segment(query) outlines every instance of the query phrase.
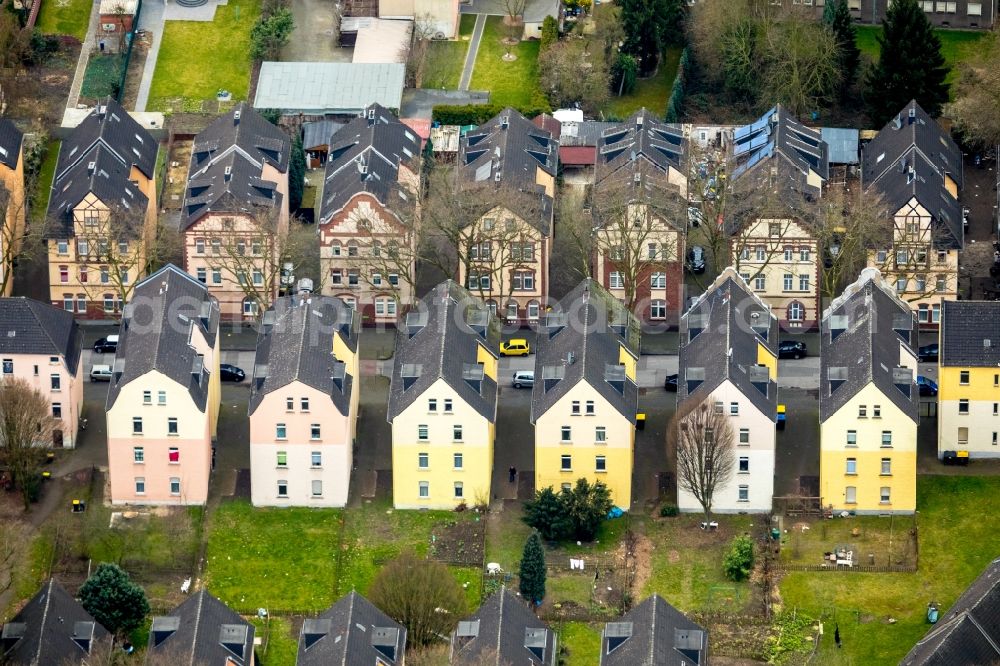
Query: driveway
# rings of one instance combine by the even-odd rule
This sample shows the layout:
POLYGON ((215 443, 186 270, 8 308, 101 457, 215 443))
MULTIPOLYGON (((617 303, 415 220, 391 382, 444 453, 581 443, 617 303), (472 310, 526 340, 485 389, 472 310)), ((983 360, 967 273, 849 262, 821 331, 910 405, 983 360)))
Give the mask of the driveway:
POLYGON ((139 22, 139 28, 149 33, 149 46, 136 100, 135 111, 140 112, 145 111, 158 56, 158 52, 162 42, 165 23, 165 3, 154 0, 142 4, 139 22))
POLYGON ((295 21, 295 27, 287 45, 281 51, 281 60, 288 62, 330 62, 351 63, 353 56, 353 48, 339 48, 337 41, 338 28, 337 3, 332 0, 292 0, 290 5, 295 21))
POLYGON ((432 113, 434 105, 457 105, 488 104, 490 95, 488 91, 457 91, 422 89, 406 89, 403 94, 400 112, 400 117, 411 118, 432 119, 432 113))

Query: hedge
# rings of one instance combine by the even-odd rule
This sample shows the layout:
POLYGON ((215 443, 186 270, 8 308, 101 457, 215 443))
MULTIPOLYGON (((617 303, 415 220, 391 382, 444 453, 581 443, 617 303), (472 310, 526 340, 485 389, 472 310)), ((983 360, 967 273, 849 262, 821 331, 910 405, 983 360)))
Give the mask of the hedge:
POLYGON ((672 87, 671 94, 668 100, 665 121, 669 123, 675 123, 680 121, 685 94, 686 77, 690 62, 689 50, 686 46, 682 52, 679 61, 677 73, 672 87))
MULTIPOLYGON (((483 105, 438 105, 433 108, 432 116, 433 120, 443 125, 480 125, 497 115, 506 107, 496 104, 487 104, 483 105)), ((522 108, 516 109, 529 119, 543 113, 547 113, 552 110, 548 107, 540 105, 532 108, 522 108)))

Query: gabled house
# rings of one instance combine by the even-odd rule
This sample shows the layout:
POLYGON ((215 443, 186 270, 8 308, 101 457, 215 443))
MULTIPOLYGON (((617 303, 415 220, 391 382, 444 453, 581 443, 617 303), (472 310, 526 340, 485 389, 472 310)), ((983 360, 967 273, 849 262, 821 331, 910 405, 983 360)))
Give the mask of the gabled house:
POLYGON ((964 247, 963 212, 958 196, 963 186, 962 152, 948 134, 915 101, 911 101, 864 147, 862 155, 862 186, 866 192, 880 195, 888 209, 884 245, 871 250, 868 265, 878 268, 915 312, 920 326, 935 327, 940 323, 941 301, 957 299, 959 253, 964 247))
MULTIPOLYGON (((726 269, 682 317, 680 326, 677 401, 677 414, 687 414, 705 403, 711 403, 711 409, 729 419, 734 437, 735 460, 730 481, 723 487, 716 486, 712 495, 712 512, 771 512, 773 494, 776 442, 778 321, 766 306, 731 267, 726 269)), ((689 492, 678 486, 678 506, 681 511, 702 511, 702 504, 689 492)))
POLYGON ((530 610, 524 601, 504 586, 483 602, 475 614, 460 621, 450 637, 450 663, 459 666, 463 665, 476 666, 487 663, 506 664, 518 664, 526 666, 555 666, 558 662, 556 634, 530 610))
POLYGON ((206 503, 221 397, 220 380, 219 305, 205 287, 175 266, 169 264, 137 285, 134 296, 124 311, 106 406, 110 492, 112 504, 165 505, 197 505, 206 503))
POLYGON ((820 273, 821 251, 815 232, 794 213, 802 201, 819 199, 829 175, 829 149, 819 129, 803 126, 782 105, 777 105, 754 123, 733 129, 730 159, 734 166, 730 180, 736 191, 760 197, 759 211, 752 215, 724 220, 729 237, 730 262, 744 278, 756 295, 772 308, 783 328, 809 330, 816 326, 820 313, 820 273))
POLYGON ((628 511, 631 506, 631 498, 636 412, 638 397, 636 374, 639 330, 637 321, 617 299, 593 280, 585 279, 546 315, 536 341, 535 372, 530 419, 535 429, 535 487, 540 490, 552 486, 556 491, 573 486, 580 477, 606 485, 616 506, 628 511))
POLYGON ((404 664, 407 633, 405 627, 393 620, 356 591, 352 591, 314 618, 305 618, 298 640, 297 666, 327 666, 331 664, 342 664, 346 666, 400 666, 404 664))
POLYGON ((490 309, 461 286, 449 280, 436 286, 406 315, 397 332, 387 418, 392 430, 393 506, 403 509, 452 509, 460 505, 488 502, 490 497, 498 390, 497 385, 499 326, 490 309))
POLYGON ((302 289, 299 294, 280 298, 264 314, 258 336, 249 407, 251 471, 251 499, 255 506, 343 506, 347 503, 357 421, 360 390, 358 347, 360 314, 339 299, 311 294, 302 289))
POLYGON ((52 447, 74 448, 83 406, 83 387, 84 381, 82 348, 83 333, 71 314, 53 306, 26 298, 0 298, 0 379, 17 378, 25 381, 49 400, 53 418, 60 420, 53 432, 52 447))
POLYGON ((1000 558, 989 563, 980 576, 974 580, 949 609, 900 662, 900 666, 974 666, 1000 663, 1000 568, 1000 558))
POLYGON ((419 136, 383 106, 372 104, 333 136, 330 144, 319 216, 320 253, 324 295, 335 296, 359 309, 365 323, 392 323, 414 301, 415 265, 419 206, 421 143, 419 136))
POLYGON ((24 162, 23 157, 23 135, 9 119, 0 117, 0 206, 5 208, 0 227, 0 297, 11 295, 13 286, 12 263, 19 249, 25 226, 24 162))
POLYGON ((915 376, 918 367, 913 348, 917 333, 912 312, 875 269, 868 268, 824 311, 821 330, 820 401, 820 493, 823 505, 835 512, 852 511, 860 514, 913 513, 916 505, 917 410, 919 399, 915 376))
POLYGON ((682 307, 687 223, 687 141, 680 126, 663 123, 645 109, 641 109, 623 123, 602 130, 596 149, 595 182, 591 204, 596 242, 594 262, 596 279, 603 287, 635 309, 635 315, 645 321, 675 325, 682 307))
POLYGON ((465 134, 460 143, 458 159, 458 185, 470 199, 482 193, 483 213, 463 231, 458 263, 458 280, 509 323, 537 322, 549 294, 549 263, 553 234, 555 183, 558 167, 558 142, 548 130, 538 127, 513 108, 505 108, 497 116, 465 134))
POLYGON ((708 663, 708 631, 693 622, 658 595, 654 594, 634 607, 617 621, 607 623, 602 633, 600 666, 700 666, 708 663))
POLYGON ((16 666, 70 665, 87 664, 89 656, 97 649, 110 648, 111 634, 99 623, 54 579, 50 578, 36 595, 8 622, 0 627, 0 663, 16 666))
POLYGON ((254 647, 255 627, 215 597, 203 589, 195 593, 166 615, 152 617, 147 648, 147 658, 161 656, 175 663, 234 666, 253 666, 255 662, 254 647))
POLYGON ((968 451, 970 458, 1000 458, 1000 362, 1000 303, 992 301, 960 301, 944 300, 942 304, 942 317, 939 342, 938 405, 938 456, 942 457, 945 451, 968 451))
POLYGON ((120 313, 123 300, 128 300, 136 283, 145 276, 149 247, 155 238, 157 219, 154 171, 158 145, 154 138, 112 98, 102 100, 62 143, 49 199, 48 222, 45 233, 49 272, 50 302, 82 318, 93 319, 120 313))
POLYGON ((194 138, 180 227, 183 233, 185 270, 208 288, 217 299, 224 320, 254 318, 278 295, 282 239, 287 234, 289 221, 288 181, 291 144, 287 135, 244 102, 239 104, 229 114, 219 117, 194 138))

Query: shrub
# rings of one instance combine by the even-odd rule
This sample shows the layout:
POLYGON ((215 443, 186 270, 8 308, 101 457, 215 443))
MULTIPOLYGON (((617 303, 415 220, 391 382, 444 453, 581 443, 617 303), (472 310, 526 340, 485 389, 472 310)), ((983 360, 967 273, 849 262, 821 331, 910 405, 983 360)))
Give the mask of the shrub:
POLYGON ((724 558, 723 566, 725 574, 729 579, 739 582, 748 579, 754 564, 754 545, 752 540, 749 536, 743 535, 734 538, 724 558))
POLYGON ((527 601, 539 603, 545 597, 546 573, 545 555, 541 540, 537 532, 533 532, 525 544, 522 555, 519 574, 520 593, 527 601))
POLYGON ((667 504, 662 506, 661 505, 660 514, 661 517, 672 517, 677 516, 679 512, 678 507, 674 505, 667 504))
POLYGON ((405 552, 385 566, 378 574, 370 587, 367 595, 371 602, 391 617, 405 626, 408 632, 408 642, 415 646, 427 645, 449 634, 466 611, 464 593, 445 565, 436 561, 417 558, 412 552, 405 552))
MULTIPOLYGON (((433 120, 443 125, 479 125, 489 120, 500 113, 506 107, 496 104, 474 105, 439 105, 434 107, 432 115, 433 120)), ((528 118, 532 118, 542 113, 547 113, 551 110, 545 103, 539 103, 529 107, 516 109, 528 118)))
POLYGON ((79 600, 84 609, 109 631, 116 634, 130 632, 143 624, 150 608, 143 589, 131 581, 127 573, 115 564, 102 563, 79 590, 79 600))
POLYGON ((563 490, 557 495, 551 486, 538 492, 533 500, 529 500, 525 505, 525 513, 523 520, 541 533, 542 537, 548 540, 560 540, 569 539, 585 541, 591 541, 613 506, 607 486, 599 481, 593 484, 581 477, 572 489, 563 490))

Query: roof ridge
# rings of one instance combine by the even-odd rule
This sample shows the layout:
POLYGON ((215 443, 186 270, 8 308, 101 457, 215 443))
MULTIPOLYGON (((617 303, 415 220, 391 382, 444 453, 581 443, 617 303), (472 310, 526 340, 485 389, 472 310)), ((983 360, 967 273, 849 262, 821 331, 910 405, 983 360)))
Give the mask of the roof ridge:
POLYGON ((45 628, 52 596, 52 592, 54 581, 54 577, 50 577, 48 584, 48 588, 46 593, 45 604, 39 629, 39 642, 37 652, 36 650, 35 662, 39 663, 43 647, 45 644, 43 637, 45 633, 45 628))
POLYGON ((195 622, 192 636, 191 651, 190 655, 189 666, 195 666, 195 647, 198 642, 198 632, 200 624, 202 605, 203 607, 206 592, 204 588, 198 591, 199 596, 196 606, 195 622))
POLYGON ((347 666, 347 660, 349 653, 349 643, 352 631, 353 623, 354 604, 357 597, 356 590, 352 589, 348 596, 349 601, 345 636, 341 662, 341 666, 347 666))
POLYGON ((648 664, 654 664, 654 656, 656 640, 656 632, 657 614, 658 606, 656 597, 653 597, 651 601, 652 609, 652 615, 650 625, 649 656, 648 664))
POLYGON ((501 648, 500 650, 504 615, 504 608, 506 600, 506 596, 505 592, 506 588, 505 585, 501 590, 499 597, 499 607, 497 631, 496 652, 496 666, 501 666, 501 648))

